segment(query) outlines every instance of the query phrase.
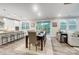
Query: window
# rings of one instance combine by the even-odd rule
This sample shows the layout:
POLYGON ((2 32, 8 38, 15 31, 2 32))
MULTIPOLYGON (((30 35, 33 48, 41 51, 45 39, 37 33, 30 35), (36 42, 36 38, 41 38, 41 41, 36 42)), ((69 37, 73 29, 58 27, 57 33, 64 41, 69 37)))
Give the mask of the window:
POLYGON ((62 30, 66 30, 67 26, 66 22, 60 22, 60 29, 62 30))
POLYGON ((77 26, 76 19, 73 19, 68 21, 69 26, 69 30, 76 30, 77 28, 77 26))
POLYGON ((50 33, 50 21, 41 21, 37 22, 36 26, 36 30, 44 30, 48 33, 50 33))
POLYGON ((23 22, 22 23, 22 30, 29 29, 29 23, 23 22))

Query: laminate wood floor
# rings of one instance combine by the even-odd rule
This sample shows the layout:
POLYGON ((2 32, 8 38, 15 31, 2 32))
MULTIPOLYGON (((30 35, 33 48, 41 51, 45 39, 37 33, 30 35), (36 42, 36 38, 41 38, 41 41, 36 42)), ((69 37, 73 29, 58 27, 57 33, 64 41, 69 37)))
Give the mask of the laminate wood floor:
POLYGON ((61 43, 54 37, 51 38, 51 36, 47 36, 47 39, 46 44, 43 51, 40 50, 40 46, 37 51, 37 53, 35 47, 31 47, 33 48, 30 50, 27 48, 25 48, 25 38, 15 41, 11 43, 10 43, 0 46, 0 55, 79 55, 79 47, 72 47, 67 44, 63 43, 61 43))
POLYGON ((7 44, 5 44, 0 46, 0 55, 29 55, 33 53, 29 53, 25 51, 20 50, 22 51, 17 50, 18 47, 21 47, 22 44, 24 47, 24 39, 21 39, 7 44))
POLYGON ((72 47, 67 44, 63 43, 60 43, 56 38, 52 38, 51 40, 52 44, 52 48, 54 56, 55 55, 79 55, 79 47, 72 47))
POLYGON ((7 44, 3 45, 0 46, 0 55, 49 55, 53 54, 51 41, 50 38, 47 38, 46 44, 43 51, 40 50, 40 47, 38 47, 37 53, 35 47, 36 46, 31 47, 31 50, 30 50, 27 48, 25 48, 25 38, 18 40, 7 44))

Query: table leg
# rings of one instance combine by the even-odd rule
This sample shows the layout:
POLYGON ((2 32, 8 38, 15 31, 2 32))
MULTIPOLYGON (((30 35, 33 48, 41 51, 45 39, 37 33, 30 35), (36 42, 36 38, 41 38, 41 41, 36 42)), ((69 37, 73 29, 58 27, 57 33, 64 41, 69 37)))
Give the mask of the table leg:
POLYGON ((41 51, 43 51, 43 37, 41 40, 41 51))
POLYGON ((28 48, 28 37, 26 35, 26 40, 25 45, 26 43, 26 48, 28 48))

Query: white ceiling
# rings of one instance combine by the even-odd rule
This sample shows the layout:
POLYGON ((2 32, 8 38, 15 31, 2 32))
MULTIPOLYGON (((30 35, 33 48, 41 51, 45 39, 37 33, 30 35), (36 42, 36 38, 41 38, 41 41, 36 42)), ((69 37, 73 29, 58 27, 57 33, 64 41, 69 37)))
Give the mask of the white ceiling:
POLYGON ((44 3, 38 4, 40 3, 35 4, 31 3, 0 3, 0 16, 4 16, 16 19, 24 20, 29 19, 41 19, 49 17, 58 17, 58 15, 61 15, 62 17, 67 16, 79 16, 79 4, 75 3, 77 4, 72 4, 64 5, 63 3, 59 4, 61 3, 44 3), (36 13, 33 9, 33 5, 37 5, 38 6, 38 10, 36 13), (38 13, 41 13, 41 16, 38 16, 38 13))

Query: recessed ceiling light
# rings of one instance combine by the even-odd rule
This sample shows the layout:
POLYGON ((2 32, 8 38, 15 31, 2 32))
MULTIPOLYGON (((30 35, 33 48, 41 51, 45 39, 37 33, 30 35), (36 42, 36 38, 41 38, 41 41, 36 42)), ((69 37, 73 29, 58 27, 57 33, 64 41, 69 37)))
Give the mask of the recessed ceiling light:
POLYGON ((33 5, 33 9, 36 13, 38 10, 38 6, 37 5, 33 5))

